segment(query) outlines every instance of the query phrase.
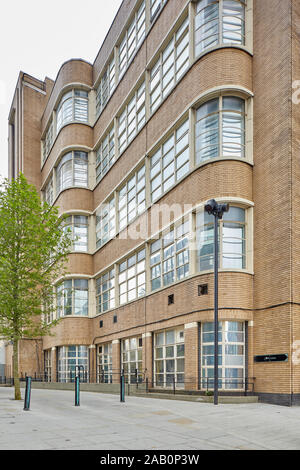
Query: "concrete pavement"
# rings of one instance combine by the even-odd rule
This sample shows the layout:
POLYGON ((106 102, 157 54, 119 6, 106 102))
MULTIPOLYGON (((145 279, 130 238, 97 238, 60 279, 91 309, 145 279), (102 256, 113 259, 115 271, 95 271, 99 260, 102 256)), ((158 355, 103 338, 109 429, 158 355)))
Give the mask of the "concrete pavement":
POLYGON ((290 408, 258 403, 244 404, 220 404, 216 406, 206 403, 166 400, 137 397, 126 397, 125 403, 120 403, 118 395, 84 392, 80 393, 80 407, 74 407, 74 392, 70 391, 32 389, 30 411, 23 411, 24 401, 13 401, 13 388, 0 387, 0 450, 48 450, 52 449, 67 450, 196 450, 225 450, 234 449, 271 450, 300 449, 300 407, 290 408))

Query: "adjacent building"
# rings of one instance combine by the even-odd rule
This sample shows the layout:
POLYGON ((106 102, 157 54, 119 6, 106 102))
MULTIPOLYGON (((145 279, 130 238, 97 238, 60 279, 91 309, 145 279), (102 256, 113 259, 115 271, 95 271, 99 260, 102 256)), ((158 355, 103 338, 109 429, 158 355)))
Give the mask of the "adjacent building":
MULTIPOLYGON (((219 226, 219 387, 225 393, 255 392, 264 401, 283 404, 295 404, 300 402, 300 367, 297 360, 297 343, 300 339, 300 296, 297 282, 300 276, 300 197, 299 134, 300 111, 297 102, 297 82, 300 78, 299 47, 300 4, 295 0, 124 0, 93 64, 80 59, 71 59, 62 65, 54 81, 48 78, 42 81, 20 72, 9 116, 9 177, 13 178, 21 171, 40 192, 42 198, 68 216, 64 225, 71 227, 74 241, 68 264, 69 275, 54 286, 59 322, 52 336, 34 342, 24 341, 20 351, 20 371, 30 374, 41 373, 53 381, 68 381, 75 366, 82 366, 91 382, 116 383, 122 370, 130 382, 148 380, 151 387, 206 391, 213 388, 213 218, 204 213, 204 203, 211 198, 231 205, 219 226)), ((10 350, 8 345, 6 363, 10 364, 10 350)))

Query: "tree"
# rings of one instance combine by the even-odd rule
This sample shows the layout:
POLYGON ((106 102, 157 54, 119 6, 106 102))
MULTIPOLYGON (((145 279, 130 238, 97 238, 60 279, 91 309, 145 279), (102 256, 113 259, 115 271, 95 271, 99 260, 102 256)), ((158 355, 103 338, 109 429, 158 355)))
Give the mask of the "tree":
POLYGON ((21 174, 18 178, 11 181, 5 180, 0 186, 0 337, 13 342, 13 373, 15 388, 15 400, 21 399, 18 364, 19 341, 23 339, 32 339, 51 334, 50 329, 56 324, 57 320, 49 322, 55 309, 53 288, 56 280, 65 274, 65 263, 71 247, 71 241, 69 233, 63 231, 61 227, 61 219, 58 214, 58 208, 49 206, 46 202, 42 202, 35 187, 28 184, 25 176, 21 174))

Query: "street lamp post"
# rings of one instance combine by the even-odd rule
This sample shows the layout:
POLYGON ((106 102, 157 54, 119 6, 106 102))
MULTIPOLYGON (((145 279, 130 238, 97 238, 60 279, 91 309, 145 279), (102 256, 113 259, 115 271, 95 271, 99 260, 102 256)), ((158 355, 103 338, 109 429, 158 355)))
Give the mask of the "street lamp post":
POLYGON ((205 206, 205 211, 209 214, 214 216, 214 404, 217 405, 218 403, 218 220, 223 218, 223 212, 228 212, 229 208, 229 204, 219 204, 213 199, 207 202, 205 206))

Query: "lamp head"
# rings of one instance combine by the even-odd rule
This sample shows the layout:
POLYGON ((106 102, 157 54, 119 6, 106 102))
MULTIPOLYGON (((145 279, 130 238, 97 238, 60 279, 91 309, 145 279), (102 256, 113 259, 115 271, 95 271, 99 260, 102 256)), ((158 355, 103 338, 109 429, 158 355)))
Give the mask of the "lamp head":
POLYGON ((217 216, 220 219, 222 219, 223 213, 229 211, 229 205, 228 203, 222 204, 218 204, 213 198, 206 203, 204 207, 206 212, 211 215, 217 216))
POLYGON ((210 199, 205 205, 205 210, 208 214, 212 214, 216 211, 217 207, 217 204, 215 200, 214 199, 210 199))
POLYGON ((218 214, 219 218, 222 218, 224 212, 228 212, 229 210, 229 204, 227 203, 223 204, 219 204, 218 207, 218 214))

